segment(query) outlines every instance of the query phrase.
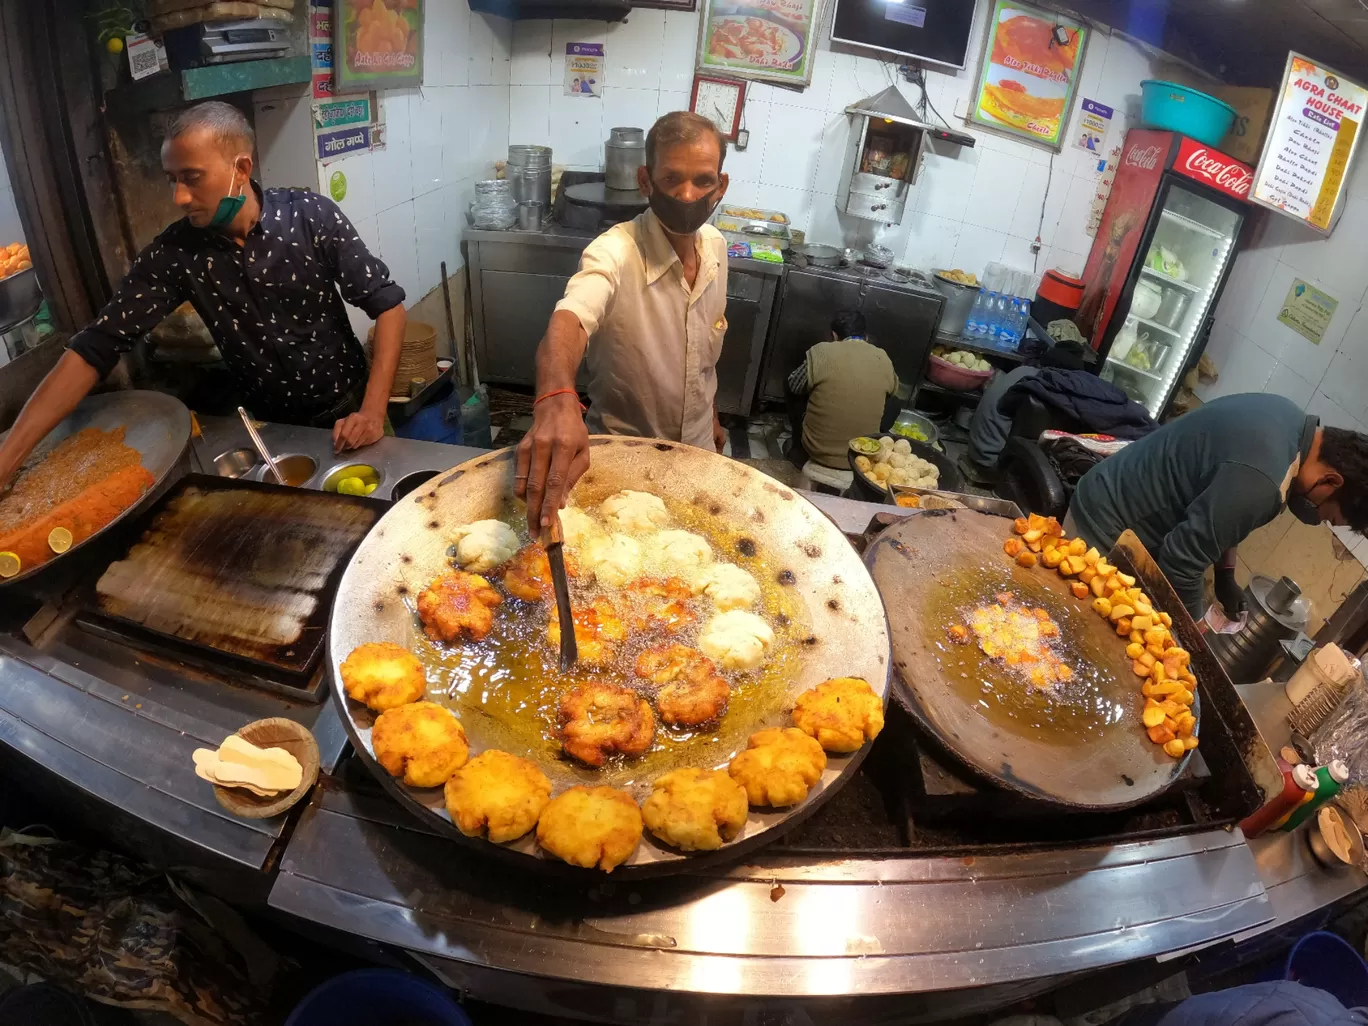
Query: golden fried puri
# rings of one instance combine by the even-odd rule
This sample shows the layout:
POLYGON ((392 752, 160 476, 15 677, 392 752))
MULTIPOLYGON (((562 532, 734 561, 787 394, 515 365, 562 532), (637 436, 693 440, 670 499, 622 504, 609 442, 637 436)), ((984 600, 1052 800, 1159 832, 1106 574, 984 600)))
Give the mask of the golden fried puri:
POLYGON ((642 754, 650 745, 654 736, 655 720, 649 703, 634 691, 615 684, 592 682, 571 689, 561 696, 558 712, 563 749, 570 755, 591 766, 601 766, 609 754, 616 752, 633 756, 642 754))
POLYGON ((502 597, 484 577, 462 571, 449 571, 436 578, 418 598, 417 609, 429 637, 436 641, 452 642, 465 638, 477 641, 482 639, 492 630, 494 609, 503 602, 502 597))
MULTIPOLYGON (((627 629, 613 602, 604 596, 599 596, 587 603, 577 601, 572 610, 579 662, 589 666, 604 666, 616 656, 617 646, 627 638, 627 629)), ((553 605, 546 633, 551 646, 558 649, 560 644, 560 628, 558 612, 553 605)))
POLYGON ((452 820, 465 835, 474 836, 486 834, 493 843, 506 843, 521 837, 534 827, 550 799, 551 782, 533 762, 498 750, 488 750, 475 757, 451 776, 445 786, 445 803, 452 820))
POLYGON ((724 771, 683 768, 669 773, 655 781, 653 793, 643 803, 641 810, 646 827, 659 839, 684 851, 714 850, 736 837, 744 825, 748 815, 747 791, 724 771))
POLYGON ((700 652, 682 645, 675 644, 650 647, 639 655, 635 664, 635 673, 662 686, 656 697, 656 706, 662 721, 670 725, 694 726, 717 720, 725 711, 730 694, 730 685, 717 674, 715 664, 700 652))
POLYGON ((417 702, 383 712, 376 718, 371 737, 375 757, 390 774, 415 787, 439 787, 468 760, 469 748, 465 731, 458 719, 449 709, 431 702, 417 702))
MULTIPOLYGON (((536 542, 523 546, 504 566, 504 586, 512 596, 529 602, 536 602, 554 598, 554 592, 548 556, 544 548, 536 542)), ((568 551, 564 556, 567 578, 576 578, 579 574, 577 562, 568 551)))
POLYGON ((639 844, 643 827, 642 813, 629 793, 605 786, 588 787, 580 785, 569 789, 551 801, 542 812, 537 828, 537 841, 542 848, 568 863, 585 868, 598 868, 608 873, 630 857, 639 844))
POLYGON ((366 643, 354 649, 340 665, 340 673, 345 693, 378 713, 420 700, 425 692, 426 677, 422 664, 415 655, 398 645, 390 642, 366 643))
POLYGON ((771 728, 754 733, 748 741, 748 748, 734 757, 729 766, 729 773, 746 791, 750 805, 784 807, 803 801, 810 787, 817 782, 826 766, 826 755, 819 743, 797 728, 771 728))
POLYGON ((866 740, 874 741, 884 725, 883 703, 865 680, 858 678, 838 678, 829 680, 802 694, 798 699, 792 714, 794 725, 819 743, 826 752, 846 753, 858 750, 866 740))

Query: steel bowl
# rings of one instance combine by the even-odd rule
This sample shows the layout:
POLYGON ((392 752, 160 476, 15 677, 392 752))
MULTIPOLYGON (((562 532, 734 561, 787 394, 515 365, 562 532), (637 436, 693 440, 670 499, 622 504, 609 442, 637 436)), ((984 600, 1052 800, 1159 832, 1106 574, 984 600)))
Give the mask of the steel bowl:
MULTIPOLYGON (((286 486, 295 487, 303 486, 312 478, 318 467, 317 461, 307 454, 295 453, 288 453, 274 457, 276 466, 286 486)), ((275 483, 271 470, 263 461, 260 466, 249 475, 251 480, 271 483, 275 483)))
POLYGON ((1362 833, 1347 811, 1333 805, 1328 805, 1319 810, 1305 831, 1308 845, 1315 860, 1328 870, 1335 872, 1343 871, 1362 864, 1364 856, 1364 839, 1362 833), (1322 819, 1331 808, 1338 815, 1350 840, 1350 861, 1346 862, 1335 853, 1326 840, 1322 826, 1322 819))
POLYGON ((261 462, 259 457, 255 450, 250 448, 236 448, 222 453, 214 458, 213 465, 218 476, 232 478, 240 478, 247 474, 261 462))
MULTIPOLYGON (((789 724, 788 710, 799 694, 832 677, 863 677, 886 702, 890 661, 888 625, 881 599, 859 556, 833 523, 799 494, 751 467, 712 452, 680 444, 633 438, 594 436, 590 440, 592 465, 573 491, 574 502, 587 508, 625 487, 653 492, 683 511, 691 506, 718 528, 704 527, 720 557, 740 563, 780 593, 794 615, 780 627, 794 670, 752 715, 725 720, 705 758, 709 766, 725 766, 753 730, 789 724)), ((512 498, 515 450, 494 451, 445 472, 395 504, 363 540, 344 573, 332 610, 327 658, 334 683, 331 694, 357 753, 401 805, 457 841, 524 866, 583 873, 540 853, 531 834, 505 846, 463 836, 451 821, 440 788, 413 789, 392 777, 376 762, 370 740, 374 714, 341 692, 339 666, 361 643, 390 641, 421 653, 425 645, 414 609, 416 595, 448 567, 451 531, 462 524, 497 516, 521 531, 523 515, 512 498)), ((717 851, 687 855, 645 836, 631 859, 613 872, 613 879, 691 871, 705 864, 739 858, 801 822, 853 776, 870 745, 848 755, 829 755, 826 770, 803 802, 786 809, 752 808, 740 835, 717 851)), ((538 759, 557 793, 576 783, 608 783, 628 789, 639 802, 649 794, 655 774, 676 767, 663 765, 641 772, 634 763, 591 771, 562 759, 538 759)), ((458 704, 473 754, 498 745, 500 727, 475 703, 458 704)), ((463 691, 458 680, 443 679, 432 669, 433 695, 463 691)), ((666 749, 647 755, 664 765, 674 756, 666 749)), ((700 759, 697 747, 680 757, 700 759)))

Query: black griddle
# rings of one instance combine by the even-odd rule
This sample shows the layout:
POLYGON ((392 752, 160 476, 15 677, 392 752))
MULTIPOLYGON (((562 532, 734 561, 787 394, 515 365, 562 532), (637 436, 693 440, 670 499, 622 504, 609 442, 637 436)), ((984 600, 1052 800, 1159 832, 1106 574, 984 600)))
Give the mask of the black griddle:
POLYGON ((94 633, 123 639, 249 684, 321 700, 319 665, 332 601, 347 561, 389 504, 380 500, 193 473, 183 478, 133 525, 127 536, 135 540, 108 566, 83 604, 76 623, 94 633))

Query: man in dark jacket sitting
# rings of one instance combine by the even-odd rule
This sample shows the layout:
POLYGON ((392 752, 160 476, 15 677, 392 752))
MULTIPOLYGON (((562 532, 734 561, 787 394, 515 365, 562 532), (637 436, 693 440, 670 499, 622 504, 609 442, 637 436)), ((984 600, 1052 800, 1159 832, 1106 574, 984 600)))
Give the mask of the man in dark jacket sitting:
POLYGON ((1066 533, 1079 535, 1105 553, 1125 529, 1132 529, 1155 558, 1195 620, 1203 615, 1202 580, 1207 567, 1216 566, 1216 597, 1228 617, 1235 619, 1244 601, 1234 576, 1235 546, 1257 528, 1273 520, 1285 506, 1303 523, 1348 526, 1362 534, 1368 527, 1368 437, 1345 429, 1323 427, 1288 399, 1274 394, 1243 394, 1218 399, 1184 415, 1097 465, 1079 480, 1066 520, 1066 533))

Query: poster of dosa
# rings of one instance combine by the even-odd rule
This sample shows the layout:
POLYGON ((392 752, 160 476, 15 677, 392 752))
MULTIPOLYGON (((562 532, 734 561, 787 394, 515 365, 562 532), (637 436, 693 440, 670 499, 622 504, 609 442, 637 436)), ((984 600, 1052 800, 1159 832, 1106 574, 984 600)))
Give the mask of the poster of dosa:
POLYGON ((1077 20, 1011 0, 996 0, 986 36, 985 47, 971 121, 1060 150, 1068 116, 1073 105, 1089 29, 1077 20))
POLYGON ((821 24, 822 0, 705 0, 700 22, 697 68, 701 71, 724 71, 731 76, 745 79, 771 81, 805 86, 810 83, 816 47, 817 28, 821 24))

